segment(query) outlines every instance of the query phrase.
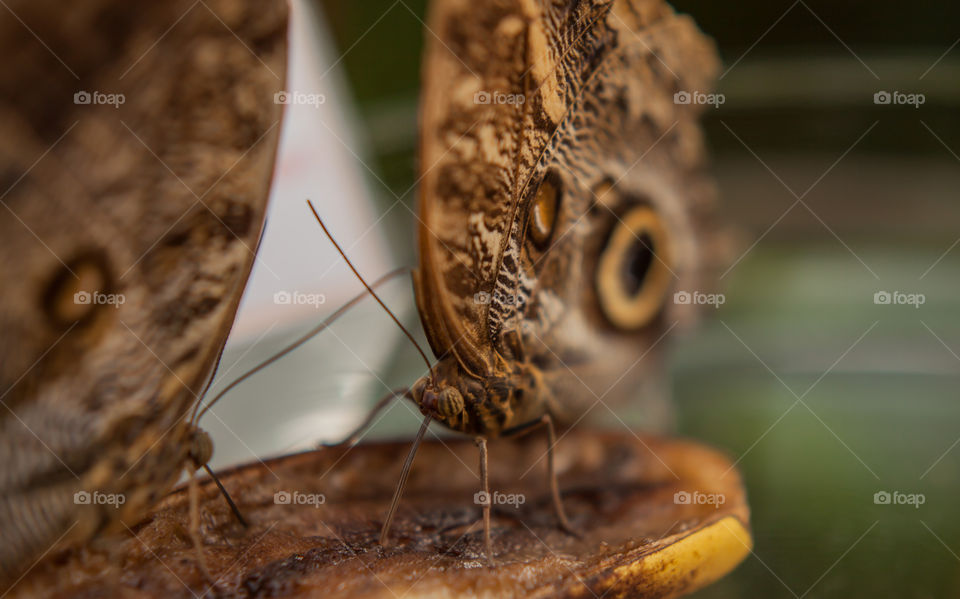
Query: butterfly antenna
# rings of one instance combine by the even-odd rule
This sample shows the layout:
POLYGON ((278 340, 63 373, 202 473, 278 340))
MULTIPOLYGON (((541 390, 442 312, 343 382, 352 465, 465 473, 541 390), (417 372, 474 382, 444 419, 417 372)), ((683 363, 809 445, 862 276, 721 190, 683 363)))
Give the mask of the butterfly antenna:
MULTIPOLYGON (((195 412, 193 420, 194 424, 198 423, 204 414, 220 399, 239 384, 291 352, 326 329, 359 302, 368 296, 367 291, 359 294, 346 303, 310 331, 274 355, 239 377, 222 390, 211 400, 203 406, 202 410, 195 412)), ((401 274, 406 274, 410 269, 406 267, 402 267, 386 273, 371 284, 375 288, 401 274)), ((197 409, 203 403, 198 401, 197 409)))
POLYGON ((400 499, 405 488, 415 455, 431 421, 431 417, 426 415, 403 466, 402 472, 380 535, 380 544, 385 545, 388 538, 390 528, 396 512, 398 508, 400 499))
POLYGON ((433 369, 429 360, 424 352, 416 340, 370 286, 354 266, 341 247, 336 241, 326 227, 309 198, 307 204, 326 235, 342 257, 357 278, 402 331, 415 347, 423 359, 430 373, 431 380, 436 380, 433 369))

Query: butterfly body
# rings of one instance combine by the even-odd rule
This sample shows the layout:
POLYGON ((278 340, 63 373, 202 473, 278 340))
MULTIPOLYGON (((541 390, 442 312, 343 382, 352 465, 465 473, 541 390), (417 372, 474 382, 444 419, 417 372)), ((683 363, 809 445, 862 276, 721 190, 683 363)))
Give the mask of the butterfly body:
POLYGON ((411 396, 423 413, 453 430, 470 435, 493 438, 508 430, 535 421, 549 411, 548 390, 539 383, 540 378, 536 368, 521 364, 505 364, 501 375, 475 377, 465 372, 455 360, 447 358, 434 365, 433 374, 422 377, 411 388, 411 396))

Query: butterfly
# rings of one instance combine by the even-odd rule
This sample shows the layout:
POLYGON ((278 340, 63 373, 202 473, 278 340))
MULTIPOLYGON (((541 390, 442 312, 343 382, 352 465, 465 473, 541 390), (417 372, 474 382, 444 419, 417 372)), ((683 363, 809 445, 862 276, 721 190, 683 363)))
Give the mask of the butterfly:
MULTIPOLYGON (((554 506, 562 528, 575 532, 562 504, 553 464, 556 424, 573 425, 601 402, 611 404, 635 398, 643 382, 656 374, 655 359, 644 360, 677 323, 691 316, 691 306, 672 302, 676 290, 704 288, 716 261, 715 189, 707 172, 698 105, 682 102, 683 94, 710 90, 718 67, 715 48, 688 16, 678 16, 663 2, 639 0, 495 0, 475 1, 439 0, 431 3, 420 110, 419 266, 413 277, 420 319, 437 361, 410 388, 383 398, 378 409, 396 397, 412 399, 424 417, 382 529, 381 542, 385 542, 418 445, 431 421, 477 439, 483 490, 489 496, 486 442, 491 439, 546 426, 549 442, 548 467, 554 506)), ((492 562, 489 502, 484 508, 486 552, 492 562)))
POLYGON ((0 526, 0 588, 12 584, 43 555, 61 545, 84 543, 102 530, 132 526, 180 477, 206 463, 212 448, 207 437, 187 415, 209 379, 234 318, 263 225, 282 108, 272 95, 282 86, 286 58, 287 7, 282 1, 247 3, 230 0, 155 3, 102 0, 68 4, 47 1, 9 1, 0 17, 0 47, 10 59, 2 77, 0 169, 0 279, 2 286, 0 365, 0 526))

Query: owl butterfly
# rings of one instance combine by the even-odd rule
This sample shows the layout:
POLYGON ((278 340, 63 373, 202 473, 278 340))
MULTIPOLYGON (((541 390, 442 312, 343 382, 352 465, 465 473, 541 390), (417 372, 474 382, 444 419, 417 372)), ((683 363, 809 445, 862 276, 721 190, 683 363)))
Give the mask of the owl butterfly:
POLYGON ((133 525, 209 447, 186 415, 208 380, 235 314, 262 227, 281 114, 272 94, 281 89, 286 57, 286 3, 221 0, 163 2, 7 0, 0 14, 0 51, 8 58, 0 82, 0 179, 0 276, 3 298, 0 352, 0 588, 11 584, 43 554, 62 544, 86 542, 101 530, 133 525))
MULTIPOLYGON (((396 395, 412 398, 425 417, 418 441, 432 420, 477 438, 481 456, 481 477, 486 488, 486 440, 544 425, 554 445, 554 422, 573 425, 601 402, 609 404, 631 398, 656 369, 652 351, 690 308, 672 303, 674 290, 702 289, 715 260, 714 187, 706 172, 698 106, 674 102, 675 93, 710 90, 718 64, 715 50, 689 17, 679 16, 660 0, 438 0, 431 4, 421 98, 419 268, 413 278, 422 323, 437 361, 410 389, 396 395)), ((384 542, 417 446, 410 453, 381 537, 384 542)), ((551 454, 548 459, 555 506, 563 527, 569 528, 558 494, 551 454)), ((488 557, 490 505, 484 506, 488 557)))

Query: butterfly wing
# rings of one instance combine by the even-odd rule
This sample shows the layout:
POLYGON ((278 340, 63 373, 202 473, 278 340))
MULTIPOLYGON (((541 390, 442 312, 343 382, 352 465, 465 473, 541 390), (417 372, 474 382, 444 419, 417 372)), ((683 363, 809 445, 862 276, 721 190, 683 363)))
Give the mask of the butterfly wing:
POLYGON ((506 1, 471 2, 452 0, 432 4, 424 68, 425 78, 421 110, 421 175, 419 248, 421 262, 416 295, 431 344, 438 357, 452 352, 469 373, 487 372, 495 362, 494 341, 502 315, 489 300, 496 287, 511 228, 515 226, 523 192, 543 152, 563 118, 568 100, 577 95, 592 66, 590 59, 603 44, 603 32, 594 25, 610 6, 596 2, 577 2, 561 8, 546 2, 506 1))
POLYGON ((179 478, 186 454, 184 415, 200 394, 231 326, 261 233, 282 108, 272 95, 282 88, 286 56, 286 5, 281 1, 251 3, 229 0, 132 3, 103 0, 65 4, 46 0, 10 2, 0 17, 0 45, 10 60, 0 81, 2 207, 0 211, 0 279, 3 285, 0 356, 0 531, 0 580, 9 580, 62 539, 85 539, 98 529, 121 520, 130 525, 179 478))
POLYGON ((715 49, 690 20, 658 1, 449 1, 434 4, 424 72, 428 74, 422 106, 420 268, 417 284, 418 303, 435 353, 455 355, 468 372, 486 375, 501 361, 527 363, 541 374, 556 416, 570 419, 609 395, 636 394, 640 363, 678 315, 667 301, 670 290, 696 286, 700 273, 710 269, 713 187, 704 172, 704 155, 697 119, 700 107, 675 103, 673 95, 683 90, 709 91, 717 66, 715 49), (629 216, 634 208, 644 206, 654 212, 659 247, 636 259, 639 278, 653 271, 654 290, 633 298, 617 292, 627 260, 619 255, 602 259, 612 247, 616 254, 637 253, 628 240, 642 241, 643 216, 629 216), (614 233, 625 226, 629 235, 614 233))

